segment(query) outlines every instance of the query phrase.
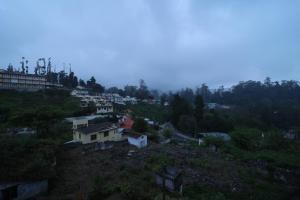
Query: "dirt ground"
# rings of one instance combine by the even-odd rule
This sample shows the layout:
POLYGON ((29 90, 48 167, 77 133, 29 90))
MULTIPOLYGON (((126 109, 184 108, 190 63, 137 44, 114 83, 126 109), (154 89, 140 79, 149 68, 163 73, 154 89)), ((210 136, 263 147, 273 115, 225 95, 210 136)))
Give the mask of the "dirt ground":
MULTIPOLYGON (((114 143, 113 149, 101 150, 95 152, 83 153, 83 146, 67 147, 62 147, 57 158, 57 175, 55 179, 50 182, 50 189, 48 194, 38 199, 42 200, 59 199, 85 199, 93 189, 96 176, 107 177, 112 182, 118 183, 118 179, 123 168, 129 171, 140 173, 145 169, 149 171, 147 164, 150 158, 155 159, 159 156, 162 155, 172 160, 174 165, 183 170, 183 179, 184 187, 196 183, 214 187, 221 190, 240 191, 244 189, 239 178, 236 163, 227 160, 217 153, 212 152, 185 144, 151 144, 147 147, 142 149, 138 149, 130 145, 126 142, 114 143), (132 156, 128 156, 129 149, 135 151, 132 156)), ((114 194, 107 199, 122 199, 119 194, 114 194)), ((159 192, 159 188, 153 184, 153 192, 159 192)))

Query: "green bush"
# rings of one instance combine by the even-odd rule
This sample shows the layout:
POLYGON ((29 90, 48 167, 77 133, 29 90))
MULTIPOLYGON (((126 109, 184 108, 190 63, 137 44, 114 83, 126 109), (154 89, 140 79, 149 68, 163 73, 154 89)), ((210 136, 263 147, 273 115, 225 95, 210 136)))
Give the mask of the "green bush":
POLYGON ((264 137, 262 139, 262 149, 278 149, 279 147, 282 148, 286 147, 287 144, 285 140, 281 134, 279 132, 275 131, 271 131, 263 133, 264 137))
POLYGON ((171 138, 172 136, 172 130, 168 128, 167 128, 163 130, 163 136, 166 138, 171 138))
POLYGON ((150 167, 152 171, 157 171, 161 169, 162 167, 173 163, 173 159, 172 161, 167 155, 163 154, 156 154, 152 155, 148 158, 147 158, 146 162, 149 167, 150 167))
POLYGON ((103 178, 105 177, 100 176, 96 176, 95 180, 94 181, 93 191, 91 193, 89 197, 89 199, 93 200, 102 199, 106 198, 107 197, 113 193, 115 192, 116 188, 114 185, 105 184, 108 182, 103 178))
POLYGON ((197 127, 197 125, 195 117, 188 115, 181 115, 179 119, 178 126, 179 130, 186 133, 191 134, 193 134, 194 135, 196 131, 197 127))
POLYGON ((136 119, 135 120, 135 121, 133 125, 133 130, 137 132, 142 133, 146 132, 148 130, 148 126, 147 122, 143 119, 142 118, 138 118, 136 119))
POLYGON ((49 178, 53 177, 54 173, 54 169, 52 165, 55 159, 55 153, 58 147, 58 145, 55 141, 47 139, 39 139, 31 137, 16 137, 18 138, 11 137, 7 138, 2 137, 4 138, 0 138, 0 158, 1 162, 0 169, 0 181, 11 181, 34 180, 40 179, 49 178))
POLYGON ((157 132, 158 131, 151 130, 153 131, 149 131, 151 132, 147 135, 149 139, 150 140, 157 143, 159 142, 159 136, 157 132))
POLYGON ((220 192, 218 192, 212 189, 206 187, 194 186, 190 186, 186 188, 185 188, 183 192, 184 197, 188 197, 188 199, 195 200, 226 200, 226 198, 224 194, 220 192))
POLYGON ((222 147, 222 145, 223 147, 225 143, 223 139, 221 138, 210 136, 206 137, 204 139, 204 144, 207 146, 214 145, 218 148, 222 147))
POLYGON ((238 129, 232 132, 231 134, 232 140, 236 146, 242 149, 249 150, 256 150, 260 148, 261 144, 261 137, 262 139, 261 133, 259 130, 255 129, 248 129, 242 128, 244 129, 238 129))
POLYGON ((168 120, 170 117, 170 109, 167 107, 159 105, 154 105, 142 103, 138 103, 140 104, 132 105, 128 105, 128 108, 132 111, 135 116, 145 117, 155 121, 158 122, 162 123, 168 121, 168 120))

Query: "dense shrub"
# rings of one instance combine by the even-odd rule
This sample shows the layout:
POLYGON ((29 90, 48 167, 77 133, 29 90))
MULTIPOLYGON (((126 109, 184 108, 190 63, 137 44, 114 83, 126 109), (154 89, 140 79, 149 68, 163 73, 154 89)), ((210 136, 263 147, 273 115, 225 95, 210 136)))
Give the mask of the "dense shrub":
POLYGON ((135 120, 135 121, 133 125, 133 130, 137 132, 142 133, 146 132, 148 130, 148 126, 147 122, 143 119, 142 118, 138 118, 136 119, 135 120))
POLYGON ((217 147, 215 148, 219 148, 222 147, 225 143, 223 139, 221 138, 210 136, 206 137, 204 139, 204 144, 207 146, 213 145, 217 147))
POLYGON ((163 136, 166 138, 171 138, 172 136, 172 130, 168 128, 167 128, 163 130, 163 136))
POLYGON ((48 178, 54 176, 54 169, 52 165, 55 159, 55 153, 57 149, 57 143, 52 140, 47 139, 39 139, 27 137, 20 137, 16 138, 0 138, 0 158, 1 162, 0 169, 0 181, 9 181, 32 180, 48 178))
POLYGON ((181 115, 179 119, 178 126, 179 130, 183 132, 191 134, 195 134, 197 128, 197 124, 196 120, 193 116, 185 115, 181 115))
POLYGON ((238 129, 232 132, 231 135, 233 141, 236 146, 242 149, 249 150, 256 150, 260 147, 261 143, 260 140, 262 136, 260 131, 256 129, 247 129, 243 128, 245 129, 238 129))

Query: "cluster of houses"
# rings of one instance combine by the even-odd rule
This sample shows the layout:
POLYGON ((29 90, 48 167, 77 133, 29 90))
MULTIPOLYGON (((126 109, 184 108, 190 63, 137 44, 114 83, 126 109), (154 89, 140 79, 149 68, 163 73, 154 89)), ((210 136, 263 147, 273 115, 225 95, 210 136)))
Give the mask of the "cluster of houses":
POLYGON ((94 104, 96 106, 97 110, 97 114, 108 114, 114 112, 113 108, 113 104, 125 105, 128 104, 137 104, 138 100, 134 97, 128 97, 130 96, 123 97, 118 94, 114 93, 105 93, 97 95, 90 95, 88 90, 80 86, 79 85, 76 89, 71 92, 72 96, 80 98, 80 107, 85 108, 89 106, 90 104, 94 104))
MULTIPOLYGON (((114 112, 113 108, 113 104, 125 105, 128 104, 137 104, 138 102, 150 104, 160 104, 160 101, 152 98, 145 99, 141 100, 136 98, 137 97, 131 97, 129 96, 123 97, 116 93, 104 93, 95 95, 91 95, 89 91, 86 88, 79 86, 76 89, 71 92, 71 95, 75 97, 80 98, 80 107, 84 108, 88 107, 91 103, 95 105, 97 109, 97 114, 106 114, 114 112)), ((168 106, 167 102, 163 105, 168 106)))
POLYGON ((208 103, 204 106, 208 109, 211 110, 227 110, 231 108, 231 107, 227 105, 223 105, 216 103, 208 103))
POLYGON ((147 136, 145 135, 134 132, 132 129, 134 122, 129 115, 125 115, 119 119, 118 123, 107 122, 95 123, 90 123, 91 119, 90 117, 78 117, 72 118, 73 128, 73 143, 90 144, 96 143, 115 142, 127 140, 129 144, 133 145, 140 148, 147 146, 147 136))

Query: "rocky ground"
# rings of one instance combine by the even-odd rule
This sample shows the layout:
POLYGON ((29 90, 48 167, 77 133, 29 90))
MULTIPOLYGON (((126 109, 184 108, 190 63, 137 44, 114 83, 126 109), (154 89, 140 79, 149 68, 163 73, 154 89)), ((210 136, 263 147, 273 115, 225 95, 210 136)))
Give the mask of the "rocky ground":
POLYGON ((254 167, 246 163, 242 163, 220 152, 214 152, 207 148, 200 147, 195 144, 188 143, 155 144, 151 144, 147 147, 142 149, 138 149, 124 142, 114 144, 113 148, 94 152, 84 153, 83 146, 67 147, 63 147, 58 155, 57 162, 57 176, 51 183, 51 187, 48 195, 40 198, 44 200, 53 199, 83 199, 93 196, 97 196, 93 199, 153 199, 161 194, 160 188, 156 186, 154 179, 154 172, 164 165, 174 165, 183 171, 183 191, 192 186, 211 188, 212 190, 232 195, 247 194, 251 194, 253 189, 247 180, 251 178, 251 171, 254 167), (101 193, 92 193, 95 187, 95 183, 99 178, 101 184, 96 187, 101 193), (127 155, 131 149, 131 156, 127 155))
MULTIPOLYGON (((69 147, 62 148, 57 159, 57 176, 51 183, 51 189, 48 195, 40 199, 75 199, 81 196, 87 197, 92 191, 94 186, 95 178, 99 176, 107 178, 111 183, 118 182, 118 177, 125 171, 134 171, 138 174, 142 174, 145 170, 150 173, 164 163, 174 165, 183 170, 184 174, 184 185, 190 185, 195 183, 200 184, 211 185, 218 188, 240 191, 242 188, 234 163, 221 159, 217 154, 210 156, 210 152, 204 151, 197 148, 192 148, 187 145, 171 144, 164 145, 156 144, 150 144, 147 148, 139 149, 129 145, 125 142, 115 144, 113 148, 105 150, 100 150, 95 152, 83 153, 83 146, 69 147), (127 156, 130 150, 134 151, 131 156, 127 156)), ((153 185, 153 191, 160 193, 158 188, 153 185)))

